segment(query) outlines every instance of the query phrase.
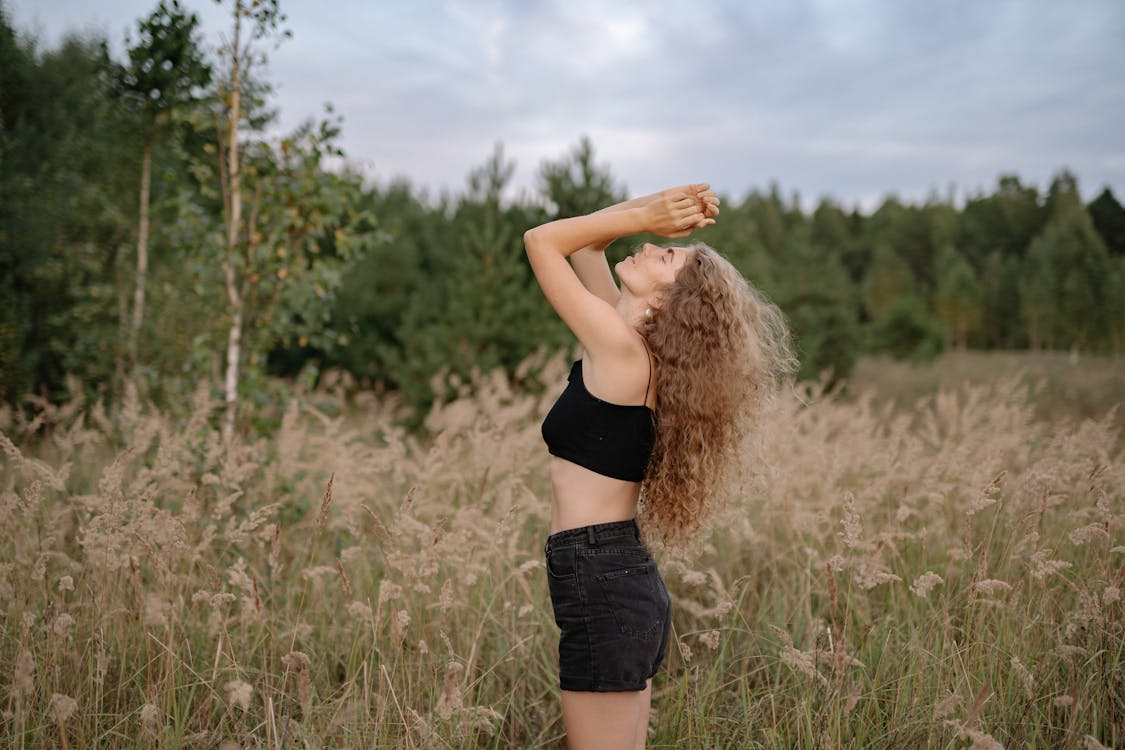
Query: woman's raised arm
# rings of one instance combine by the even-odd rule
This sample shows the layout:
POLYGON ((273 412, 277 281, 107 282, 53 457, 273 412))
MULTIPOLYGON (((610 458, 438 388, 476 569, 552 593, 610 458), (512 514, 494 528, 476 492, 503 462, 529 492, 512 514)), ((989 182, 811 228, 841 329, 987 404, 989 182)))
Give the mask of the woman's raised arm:
MULTIPOLYGON (((613 307, 614 297, 591 290, 565 260, 581 250, 600 253, 613 240, 623 236, 645 232, 667 237, 685 237, 693 230, 714 222, 717 204, 705 183, 667 190, 583 216, 556 220, 529 230, 524 234, 525 248, 535 276, 548 301, 587 349, 593 351, 614 349, 632 344, 632 334, 613 307)), ((604 278, 593 282, 602 292, 604 278)))
MULTIPOLYGON (((572 267, 582 284, 591 292, 611 305, 615 305, 619 297, 619 291, 604 253, 610 242, 601 242, 584 246, 569 256, 572 267)), ((643 206, 666 193, 672 194, 676 193, 695 194, 699 197, 706 218, 713 219, 718 213, 719 199, 703 184, 684 186, 628 200, 600 209, 597 213, 620 211, 643 206)))

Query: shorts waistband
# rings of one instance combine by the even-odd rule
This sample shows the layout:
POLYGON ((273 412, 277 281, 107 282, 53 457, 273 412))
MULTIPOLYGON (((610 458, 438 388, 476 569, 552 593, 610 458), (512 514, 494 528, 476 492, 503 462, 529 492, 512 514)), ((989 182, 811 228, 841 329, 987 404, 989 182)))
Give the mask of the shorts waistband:
POLYGON ((635 519, 597 524, 561 531, 549 536, 545 545, 545 550, 582 543, 592 546, 596 546, 606 540, 623 537, 629 537, 639 540, 639 533, 635 519))

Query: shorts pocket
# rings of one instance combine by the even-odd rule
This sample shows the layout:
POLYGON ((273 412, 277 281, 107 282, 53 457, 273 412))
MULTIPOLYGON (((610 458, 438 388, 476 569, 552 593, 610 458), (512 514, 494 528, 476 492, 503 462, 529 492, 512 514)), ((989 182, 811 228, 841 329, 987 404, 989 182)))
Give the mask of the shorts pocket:
MULTIPOLYGON (((622 555, 614 557, 612 570, 603 568, 594 578, 606 603, 612 612, 622 635, 644 639, 648 639, 663 632, 666 596, 655 563, 650 556, 622 555)), ((599 568, 610 562, 607 556, 599 561, 599 568)))
POLYGON ((576 547, 572 545, 548 550, 546 557, 546 566, 549 577, 558 580, 575 578, 576 572, 576 547))

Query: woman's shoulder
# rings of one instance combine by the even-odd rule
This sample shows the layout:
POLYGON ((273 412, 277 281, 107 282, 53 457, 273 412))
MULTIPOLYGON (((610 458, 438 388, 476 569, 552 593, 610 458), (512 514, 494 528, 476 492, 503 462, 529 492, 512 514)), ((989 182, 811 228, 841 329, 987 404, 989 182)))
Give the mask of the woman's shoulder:
POLYGON ((647 405, 652 399, 653 368, 650 352, 638 332, 633 346, 622 346, 619 351, 594 353, 585 351, 581 360, 580 371, 587 390, 593 396, 609 403, 625 405, 647 405))

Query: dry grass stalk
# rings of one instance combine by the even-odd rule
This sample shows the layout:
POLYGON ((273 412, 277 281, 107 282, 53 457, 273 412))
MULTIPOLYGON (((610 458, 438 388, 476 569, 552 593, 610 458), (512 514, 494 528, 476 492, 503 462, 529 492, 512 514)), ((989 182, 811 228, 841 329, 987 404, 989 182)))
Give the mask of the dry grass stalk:
MULTIPOLYGON (((44 441, 35 447, 1 435, 0 509, 11 529, 0 551, 0 627, 18 636, 0 642, 0 664, 8 664, 12 722, 0 722, 0 745, 19 733, 33 748, 57 743, 58 721, 25 721, 52 709, 46 696, 55 691, 82 706, 65 719, 69 737, 98 737, 141 705, 137 730, 145 736, 178 731, 181 746, 215 747, 226 737, 268 722, 272 739, 321 746, 465 746, 548 746, 559 733, 551 619, 540 560, 550 489, 537 425, 568 370, 561 357, 546 363, 548 389, 519 392, 495 374, 453 386, 460 396, 434 406, 422 435, 403 431, 391 402, 356 393, 364 412, 343 408, 330 392, 310 392, 284 410, 278 434, 225 449, 209 419, 205 387, 182 419, 159 413, 135 397, 110 410, 97 403, 66 412, 43 402, 44 441), (174 685, 200 685, 199 699, 174 685), (184 719, 161 727, 165 711, 184 719)), ((928 736, 957 734, 980 748, 1034 726, 1041 743, 1076 746, 1097 735, 1093 718, 1107 713, 1119 665, 1106 658, 1123 634, 1125 475, 1113 420, 1039 423, 1019 383, 997 383, 918 400, 897 412, 863 396, 849 400, 811 388, 769 415, 759 453, 746 458, 745 490, 691 551, 655 550, 674 600, 676 642, 658 679, 654 746, 688 734, 713 745, 754 746, 767 734, 781 747, 822 740, 834 748, 890 720, 928 736), (896 695, 917 701, 900 703, 893 718, 863 695, 896 695), (963 684, 993 686, 966 703, 963 684)))

